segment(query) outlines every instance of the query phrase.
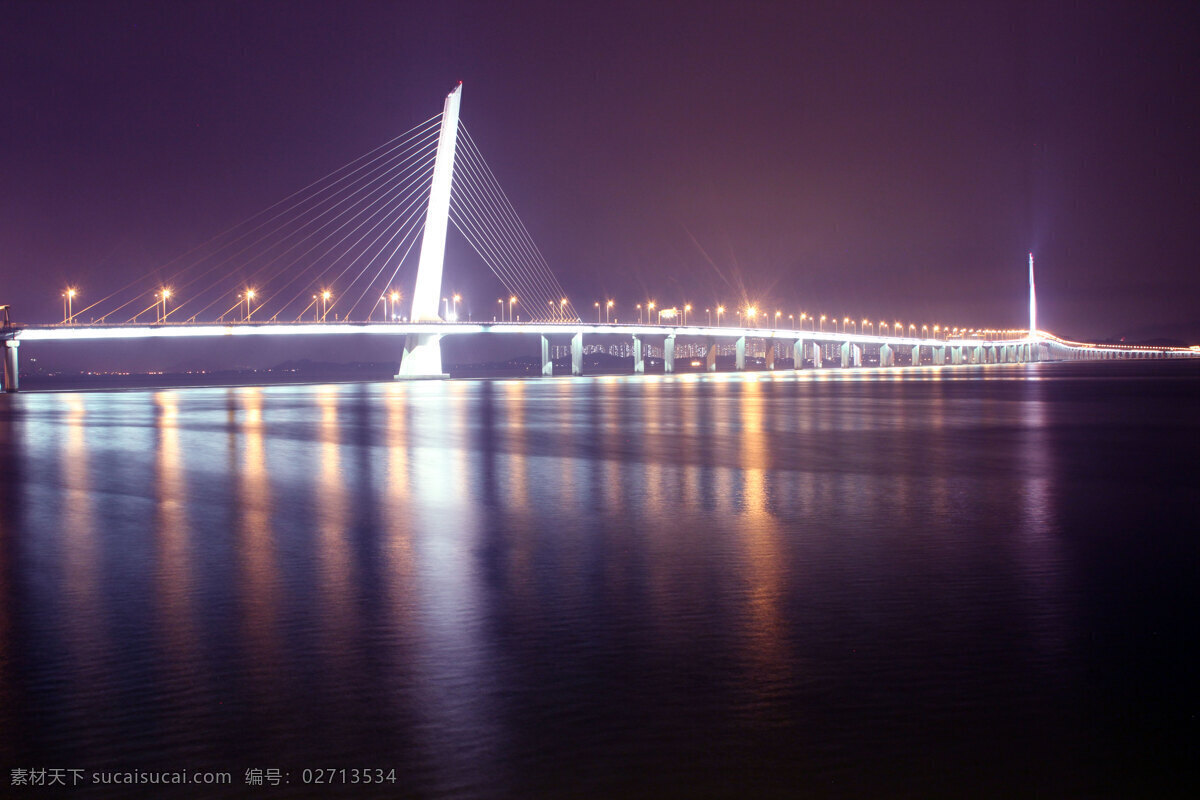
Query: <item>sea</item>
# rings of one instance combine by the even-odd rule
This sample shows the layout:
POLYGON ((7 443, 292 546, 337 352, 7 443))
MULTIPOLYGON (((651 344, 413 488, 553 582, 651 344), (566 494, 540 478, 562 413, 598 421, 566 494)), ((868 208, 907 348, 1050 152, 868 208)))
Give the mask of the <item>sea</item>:
POLYGON ((1197 797, 1200 687, 1200 360, 211 387, 22 393, 0 397, 0 795, 95 797, 733 798, 778 797, 1197 797))

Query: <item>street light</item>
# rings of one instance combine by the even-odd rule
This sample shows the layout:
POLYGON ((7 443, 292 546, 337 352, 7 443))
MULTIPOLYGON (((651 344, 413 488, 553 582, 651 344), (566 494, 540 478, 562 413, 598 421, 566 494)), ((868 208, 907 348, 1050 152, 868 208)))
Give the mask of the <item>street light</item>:
POLYGON ((823 333, 823 324, 826 319, 826 315, 821 315, 820 318, 820 329, 823 333))
POLYGON ((509 305, 509 323, 513 322, 514 318, 513 313, 513 305, 517 302, 517 298, 514 296, 510 296, 509 305))
POLYGON ((502 298, 498 298, 497 302, 500 307, 499 319, 500 323, 505 321, 504 314, 504 304, 502 298))
POLYGON ((757 314, 757 310, 755 306, 748 306, 745 313, 746 322, 747 328, 751 325, 753 320, 755 320, 757 314))
POLYGON ((654 317, 653 313, 655 308, 655 302, 651 300, 647 305, 647 324, 652 324, 654 317))
POLYGON ((453 308, 451 321, 458 321, 457 306, 461 300, 461 296, 457 293, 452 296, 453 308))
POLYGON ((721 321, 721 316, 725 311, 724 305, 719 305, 716 310, 717 322, 717 326, 720 327, 721 321))
POLYGON ((567 298, 561 298, 559 308, 560 317, 560 321, 565 321, 565 305, 567 302, 567 298))
POLYGON ((614 306, 614 300, 610 299, 606 302, 605 315, 605 322, 607 325, 610 321, 610 313, 614 306))
POLYGON ((247 313, 246 320, 250 321, 252 313, 252 302, 255 297, 255 289, 247 289, 246 293, 247 313))
POLYGON ((639 324, 643 323, 642 322, 642 306, 639 302, 636 307, 638 311, 638 316, 639 324))
POLYGON ((773 327, 777 329, 782 313, 781 311, 777 310, 775 313, 773 327))
POLYGON ((690 310, 691 312, 692 306, 689 304, 685 304, 683 310, 683 319, 682 323, 685 328, 687 325, 687 315, 690 310))
POLYGON ((599 301, 595 301, 594 304, 597 314, 597 323, 600 324, 600 306, 599 301))
POLYGON ((64 302, 64 324, 71 324, 73 317, 73 299, 77 293, 75 289, 68 287, 63 294, 64 302))
POLYGON ((171 290, 168 288, 163 288, 161 293, 162 311, 161 321, 165 323, 168 312, 167 310, 168 306, 168 301, 171 296, 171 290))
POLYGON ((332 295, 331 291, 326 289, 321 291, 322 309, 321 321, 325 323, 326 319, 328 302, 331 299, 332 295))
POLYGON ((401 293, 393 289, 388 296, 390 300, 391 304, 389 319, 394 321, 396 317, 395 308, 396 303, 401 299, 401 293))

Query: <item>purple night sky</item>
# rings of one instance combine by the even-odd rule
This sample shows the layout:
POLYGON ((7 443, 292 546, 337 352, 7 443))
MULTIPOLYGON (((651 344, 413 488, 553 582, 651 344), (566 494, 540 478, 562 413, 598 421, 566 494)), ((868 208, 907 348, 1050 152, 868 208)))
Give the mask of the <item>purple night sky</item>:
MULTIPOLYGON (((1200 70, 1200 7, 1193 3, 732 3, 4 2, 2 35, 5 106, 0 298, 22 322, 61 319, 60 291, 70 282, 92 297, 156 267, 438 112, 454 82, 464 80, 462 118, 585 320, 594 300, 612 296, 628 317, 635 301, 733 305, 747 299, 771 308, 914 322, 1021 328, 1026 322, 1026 253, 1037 256, 1041 327, 1067 337, 1200 340, 1200 175, 1197 80, 1200 70)), ((452 230, 445 282, 468 298, 476 317, 490 316, 501 290, 484 265, 452 230)))

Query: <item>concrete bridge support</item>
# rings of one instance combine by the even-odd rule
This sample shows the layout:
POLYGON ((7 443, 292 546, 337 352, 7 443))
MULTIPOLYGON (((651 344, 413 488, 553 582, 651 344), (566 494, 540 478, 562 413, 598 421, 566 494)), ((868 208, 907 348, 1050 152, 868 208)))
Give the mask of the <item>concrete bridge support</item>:
POLYGON ((891 367, 895 366, 895 355, 893 349, 887 344, 885 343, 880 345, 880 367, 891 367))
POLYGON ((920 349, 920 345, 917 345, 912 348, 911 355, 911 366, 919 366, 921 363, 920 349))
POLYGON ((765 357, 765 364, 766 370, 771 371, 775 370, 775 360, 776 356, 775 349, 775 343, 773 339, 764 339, 765 357))
POLYGON ((946 348, 942 345, 941 347, 932 347, 932 361, 935 366, 944 366, 946 362, 946 348))
POLYGON ((403 355, 398 373, 394 376, 397 380, 420 379, 440 379, 449 378, 448 374, 443 372, 440 347, 441 334, 422 334, 406 334, 403 355))
POLYGON ((638 334, 633 334, 633 348, 634 370, 634 374, 644 374, 645 370, 645 365, 642 339, 638 334))
POLYGON ((844 342, 840 349, 840 360, 842 368, 849 367, 862 367, 862 349, 860 345, 850 342, 844 342))
POLYGON ((583 373, 583 335, 580 331, 572 337, 571 346, 571 366, 573 376, 581 376, 583 373))
POLYGON ((705 368, 707 372, 715 372, 717 367, 716 366, 717 348, 715 340, 709 339, 707 343, 705 368))
POLYGON ((19 367, 18 350, 20 342, 14 339, 3 340, 3 388, 5 392, 14 393, 19 390, 19 367))
POLYGON ((745 371, 746 336, 743 336, 738 338, 735 345, 736 349, 735 359, 736 359, 735 367, 737 371, 745 371))
POLYGON ((549 343, 549 337, 545 335, 540 335, 541 349, 541 376, 553 376, 553 364, 550 358, 549 343))
POLYGON ((979 364, 985 363, 984 360, 984 348, 981 346, 976 346, 973 351, 972 358, 972 363, 979 364))
POLYGON ((793 341, 792 345, 793 357, 793 365, 795 370, 800 370, 805 368, 804 339, 798 339, 793 341))
POLYGON ((674 373, 675 351, 675 343, 676 339, 675 335, 669 335, 664 338, 663 350, 664 370, 666 374, 674 373))
POLYGON ((823 363, 823 352, 822 343, 819 341, 813 341, 811 350, 812 354, 813 367, 818 369, 822 367, 823 363))

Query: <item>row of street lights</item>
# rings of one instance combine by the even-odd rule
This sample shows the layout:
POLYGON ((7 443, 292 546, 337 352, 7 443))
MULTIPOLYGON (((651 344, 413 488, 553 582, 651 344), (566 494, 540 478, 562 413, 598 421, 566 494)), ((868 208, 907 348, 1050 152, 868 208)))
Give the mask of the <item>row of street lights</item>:
MULTIPOLYGON (((841 320, 842 331, 883 336, 886 329, 890 335, 916 337, 919 330, 923 338, 929 338, 930 326, 881 320, 877 323, 867 318, 858 321, 847 316, 841 320)), ((688 314, 694 310, 690 303, 681 308, 658 308, 655 301, 650 301, 635 304, 640 324, 682 316, 682 326, 688 326, 688 314)), ((1024 333, 1022 329, 980 329, 934 325, 932 329, 933 338, 942 338, 1009 336, 1024 333)), ((773 329, 782 325, 783 311, 776 310, 773 316, 752 306, 734 311, 738 326, 757 324, 761 316, 770 319, 773 329)), ((326 288, 311 296, 313 301, 300 313, 302 318, 309 308, 314 308, 314 320, 325 321, 332 292, 326 288), (315 306, 320 302, 320 316, 315 315, 315 306)), ((802 311, 797 329, 793 313, 786 316, 791 329, 803 330, 807 321, 814 333, 823 332, 828 315, 811 315, 802 311)), ((381 295, 376 307, 383 302, 386 320, 397 320, 396 307, 403 294, 395 289, 381 295)), ((165 287, 154 294, 157 322, 165 322, 169 312, 168 303, 172 296, 171 288, 165 287)), ((604 324, 616 323, 614 299, 593 302, 599 325, 602 311, 604 324)), ((69 287, 62 294, 64 305, 63 324, 74 324, 73 302, 78 293, 77 288, 69 287)), ((506 304, 503 298, 498 298, 500 322, 513 322, 518 298, 512 294, 506 304)), ((458 305, 462 300, 461 294, 456 293, 443 299, 445 319, 451 322, 458 320, 458 305)), ((251 321, 256 290, 249 288, 238 294, 238 305, 245 301, 245 321, 251 321)), ((712 326, 715 312, 716 327, 720 327, 722 315, 726 313, 725 305, 704 308, 708 325, 712 326)), ((552 318, 556 312, 560 321, 565 321, 567 298, 561 298, 558 304, 548 301, 552 318)), ((838 320, 834 316, 832 323, 834 333, 838 332, 838 320)))

